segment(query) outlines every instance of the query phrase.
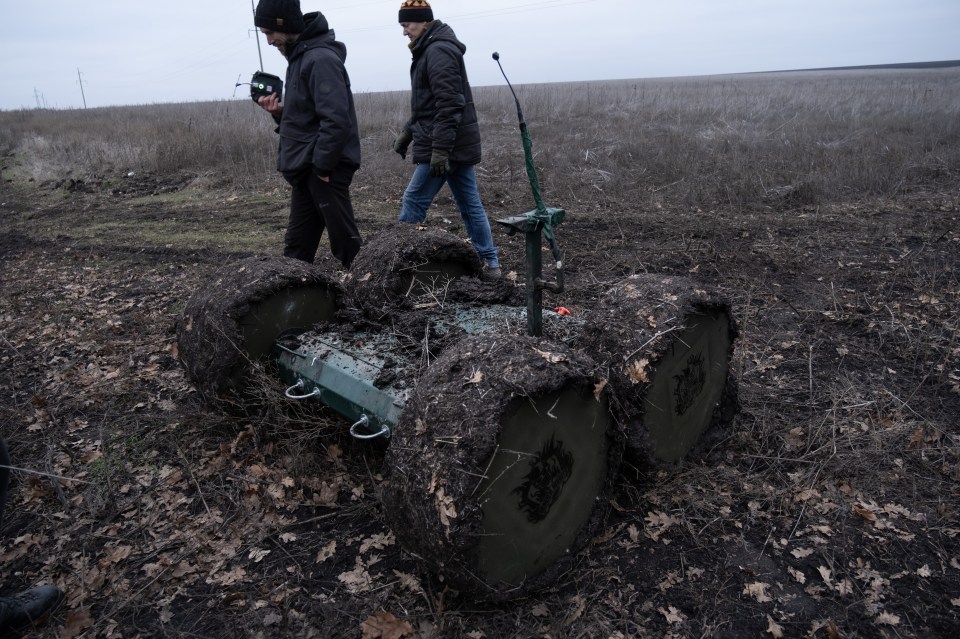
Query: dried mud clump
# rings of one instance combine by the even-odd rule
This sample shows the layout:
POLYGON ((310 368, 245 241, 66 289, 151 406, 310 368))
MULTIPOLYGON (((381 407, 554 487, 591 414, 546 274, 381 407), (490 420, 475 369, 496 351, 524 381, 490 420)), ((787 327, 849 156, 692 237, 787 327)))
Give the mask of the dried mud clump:
POLYGON ((399 309, 409 309, 453 299, 487 301, 497 301, 505 296, 502 288, 479 281, 482 264, 472 245, 451 232, 405 223, 398 223, 384 229, 365 244, 353 262, 347 283, 355 300, 368 315, 378 317, 399 309))
MULTIPOLYGON (((255 319, 258 309, 281 293, 299 292, 325 301, 328 308, 334 310, 343 294, 335 276, 314 265, 282 256, 257 256, 228 264, 220 268, 205 287, 197 291, 189 301, 176 326, 179 356, 190 379, 199 392, 209 401, 228 400, 241 393, 253 361, 266 354, 266 348, 283 332, 292 327, 284 323, 291 318, 279 318, 272 322, 255 319), (244 329, 255 324, 261 331, 255 344, 249 330, 244 329)), ((314 322, 325 318, 316 316, 314 322)), ((322 305, 317 303, 317 313, 322 305)))

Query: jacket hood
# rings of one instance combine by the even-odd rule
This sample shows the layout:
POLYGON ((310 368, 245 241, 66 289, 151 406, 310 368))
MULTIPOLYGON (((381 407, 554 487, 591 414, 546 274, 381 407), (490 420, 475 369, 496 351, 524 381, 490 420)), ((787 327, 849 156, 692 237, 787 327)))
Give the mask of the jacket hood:
POLYGON ((439 20, 434 20, 429 29, 419 38, 411 49, 415 57, 428 46, 436 42, 448 42, 459 48, 462 55, 466 52, 466 45, 459 41, 452 28, 439 20))
POLYGON ((308 50, 320 46, 324 46, 335 51, 342 61, 346 61, 346 46, 335 39, 335 31, 330 29, 326 17, 320 12, 312 12, 303 15, 306 27, 297 42, 290 55, 290 59, 300 56, 308 50))

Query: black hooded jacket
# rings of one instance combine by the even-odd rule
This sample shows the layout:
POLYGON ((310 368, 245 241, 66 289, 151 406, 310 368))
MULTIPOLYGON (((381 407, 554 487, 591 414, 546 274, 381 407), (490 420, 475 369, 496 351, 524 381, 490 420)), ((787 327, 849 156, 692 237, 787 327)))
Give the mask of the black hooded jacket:
POLYGON ((322 175, 329 175, 335 168, 355 170, 360 166, 361 155, 358 123, 348 74, 345 68, 346 48, 344 44, 335 40, 334 30, 329 29, 326 18, 319 12, 304 14, 306 28, 289 53, 283 107, 278 130, 280 137, 277 167, 291 183, 296 183, 311 167, 322 175))
POLYGON ((463 58, 467 47, 458 40, 453 29, 436 19, 411 48, 413 58, 411 69, 411 118, 405 126, 413 136, 413 162, 418 163, 429 162, 434 148, 450 152, 449 160, 454 163, 477 165, 481 159, 481 141, 477 116, 463 58))

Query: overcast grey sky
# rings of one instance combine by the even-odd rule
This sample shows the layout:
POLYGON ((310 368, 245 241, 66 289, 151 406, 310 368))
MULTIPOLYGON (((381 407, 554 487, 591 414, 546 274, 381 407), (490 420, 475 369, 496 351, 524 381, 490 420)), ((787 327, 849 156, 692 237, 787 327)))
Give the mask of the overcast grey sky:
MULTIPOLYGON (((467 69, 473 86, 503 83, 491 53, 497 50, 512 84, 565 81, 723 74, 740 72, 960 59, 960 0, 435 0, 434 16, 450 24, 467 47, 467 69)), ((0 72, 4 81, 0 109, 83 107, 85 97, 87 107, 246 98, 248 87, 235 88, 238 77, 245 82, 260 65, 250 0, 0 0, 0 22, 5 28, 0 43, 0 72)), ((300 0, 304 12, 321 10, 348 49, 347 67, 355 92, 408 89, 409 54, 396 19, 400 0, 300 0)), ((259 38, 264 70, 283 76, 286 61, 259 38)))

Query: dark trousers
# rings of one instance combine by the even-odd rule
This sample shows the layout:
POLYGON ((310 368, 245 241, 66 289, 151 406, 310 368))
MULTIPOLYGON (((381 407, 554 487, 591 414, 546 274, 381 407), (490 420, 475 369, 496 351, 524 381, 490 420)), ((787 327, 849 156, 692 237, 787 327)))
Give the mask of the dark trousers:
POLYGON ((323 232, 327 229, 331 253, 348 269, 363 243, 356 224, 349 189, 353 175, 353 170, 337 169, 331 174, 329 183, 322 181, 312 171, 292 186, 290 216, 285 237, 284 255, 310 263, 314 262, 316 254, 323 232))

